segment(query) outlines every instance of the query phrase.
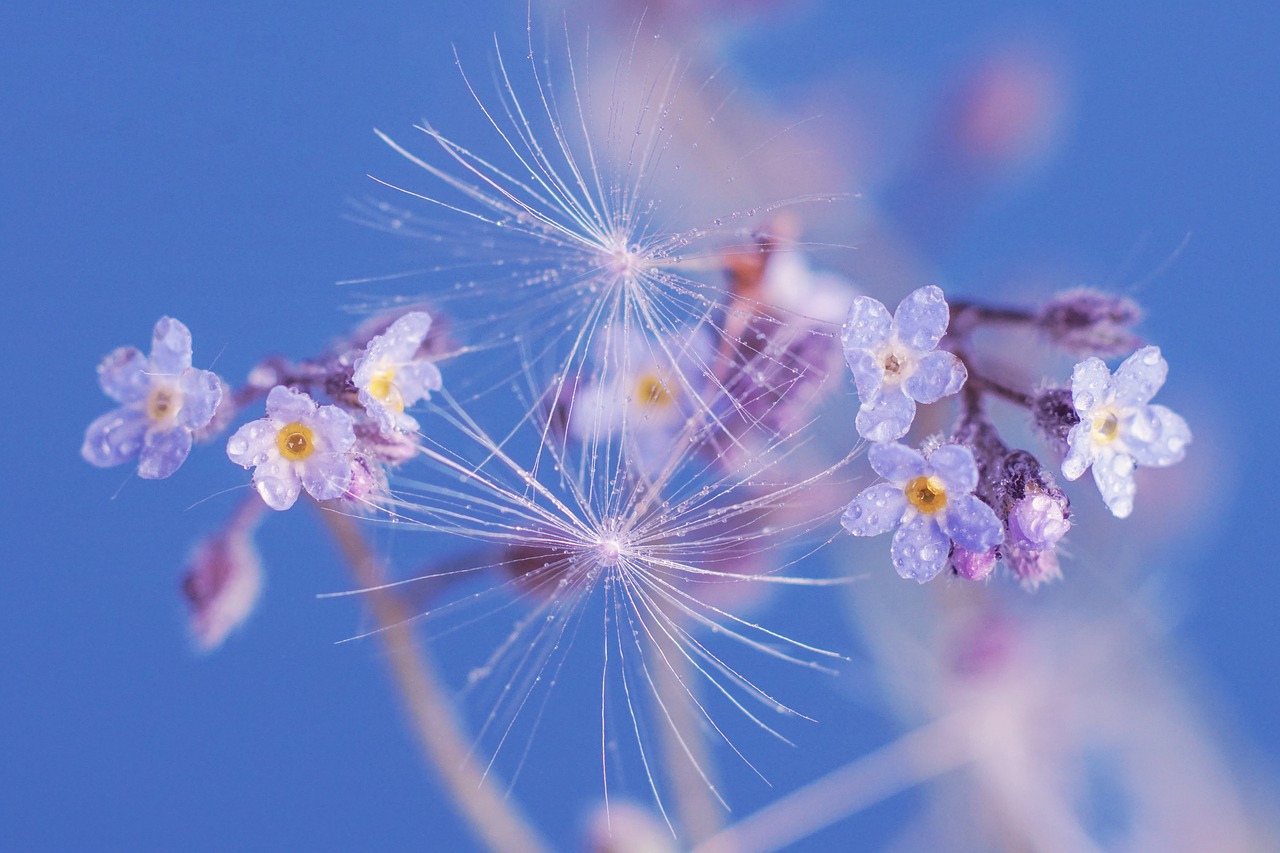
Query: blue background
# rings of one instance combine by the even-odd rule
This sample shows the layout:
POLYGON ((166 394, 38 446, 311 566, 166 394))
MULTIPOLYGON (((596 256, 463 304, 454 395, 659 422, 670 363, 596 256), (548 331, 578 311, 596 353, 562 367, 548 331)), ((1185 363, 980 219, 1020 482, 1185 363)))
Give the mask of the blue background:
MULTIPOLYGON (((115 345, 144 343, 161 313, 184 319, 196 337, 196 364, 238 378, 265 352, 307 353, 348 325, 335 281, 412 267, 405 245, 344 220, 344 200, 378 194, 366 176, 398 166, 370 128, 404 131, 426 114, 439 125, 474 129, 478 121, 453 68, 451 43, 483 65, 492 31, 520 39, 525 11, 519 3, 425 4, 130 4, 128 10, 85 4, 8 4, 0 14, 0 258, 11 408, 1 427, 9 462, 3 521, 5 582, 0 599, 0 843, 8 848, 255 849, 453 848, 470 843, 418 761, 372 643, 332 645, 363 625, 358 604, 313 597, 346 584, 305 512, 272 519, 259 538, 268 575, 265 599, 248 626, 211 657, 194 656, 186 642, 176 579, 190 543, 229 512, 243 479, 215 453, 196 454, 176 479, 158 485, 83 464, 76 453, 85 425, 109 405, 94 385, 94 365, 115 345)), ((874 68, 920 98, 943 84, 955 63, 997 32, 1028 29, 1056 44, 1072 71, 1072 109, 1055 157, 1015 190, 986 201, 960 229, 926 250, 959 290, 1020 265, 1051 262, 1084 280, 1124 288, 1158 269, 1190 235, 1184 249, 1138 294, 1151 315, 1145 329, 1175 368, 1161 399, 1187 414, 1208 465, 1204 527, 1191 539, 1170 530, 1165 571, 1178 605, 1177 638, 1201 669, 1225 728, 1265 764, 1280 759, 1277 532, 1271 487, 1280 482, 1275 448, 1280 249, 1278 14, 1273 4, 1154 3, 938 4, 836 3, 806 5, 729 45, 743 75, 767 93, 874 68)), ((564 845, 571 844, 585 799, 526 784, 519 794, 564 845)), ((842 745, 853 755, 884 741, 893 726, 873 721, 842 745)))

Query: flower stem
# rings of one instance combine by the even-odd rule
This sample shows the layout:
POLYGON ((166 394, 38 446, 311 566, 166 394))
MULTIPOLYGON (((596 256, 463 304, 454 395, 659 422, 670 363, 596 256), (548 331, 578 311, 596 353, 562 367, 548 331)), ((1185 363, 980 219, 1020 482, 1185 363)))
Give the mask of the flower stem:
POLYGON ((488 848, 496 853, 536 853, 549 850, 549 846, 475 759, 432 657, 413 635, 410 614, 391 591, 374 588, 382 582, 377 557, 369 547, 353 518, 342 511, 321 506, 320 515, 341 551, 357 584, 370 590, 368 595, 387 655, 390 672, 428 764, 436 769, 462 817, 488 848))

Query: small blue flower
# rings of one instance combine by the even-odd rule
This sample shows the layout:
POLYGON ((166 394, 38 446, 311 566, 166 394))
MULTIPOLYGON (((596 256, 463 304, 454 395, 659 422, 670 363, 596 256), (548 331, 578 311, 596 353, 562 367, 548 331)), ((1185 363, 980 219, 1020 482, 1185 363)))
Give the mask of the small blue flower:
POLYGON ((169 478, 183 463, 191 450, 194 432, 210 423, 222 398, 222 383, 214 373, 192 368, 192 337, 186 326, 175 319, 163 316, 155 325, 150 356, 146 357, 134 347, 121 347, 110 353, 98 367, 99 381, 104 393, 123 405, 95 420, 86 431, 81 453, 85 460, 101 468, 139 459, 138 476, 147 479, 169 478))
POLYGON ((891 548, 892 559, 900 576, 924 583, 935 577, 946 566, 952 543, 974 554, 988 551, 1003 541, 1003 527, 991 507, 972 494, 978 483, 978 472, 972 450, 959 444, 943 444, 926 458, 920 453, 897 442, 873 444, 867 454, 872 468, 889 482, 873 485, 859 494, 848 506, 841 523, 854 536, 874 536, 898 526, 891 548))
POLYGON ((426 311, 415 311, 398 318, 384 333, 372 339, 354 366, 353 382, 358 390, 359 401, 384 433, 416 431, 419 426, 416 420, 405 413, 405 408, 441 389, 442 377, 435 363, 417 355, 431 327, 432 318, 426 311))
POLYGON ((1079 421, 1067 435, 1068 451, 1063 461, 1063 474, 1070 480, 1078 479, 1091 466, 1099 490, 1110 511, 1117 517, 1124 518, 1132 512, 1136 486, 1132 475, 1136 465, 1162 467, 1174 464, 1183 458, 1191 438, 1189 427, 1182 418, 1165 407, 1148 403, 1164 382, 1169 368, 1158 347, 1148 346, 1137 351, 1120 365, 1113 376, 1100 358, 1089 358, 1074 367, 1072 382, 1072 399, 1079 421))
POLYGON ((852 372, 862 404, 856 419, 857 432, 864 438, 879 442, 900 438, 907 433, 914 418, 916 403, 931 403, 957 392, 968 378, 965 366, 954 354, 936 349, 948 326, 949 309, 941 289, 935 286, 926 286, 911 293, 901 302, 892 318, 883 304, 870 297, 859 296, 854 299, 842 334, 846 360, 852 372))
POLYGON ((269 392, 266 402, 267 417, 244 425, 228 440, 227 453, 232 461, 246 468, 254 467, 253 484, 266 504, 275 510, 286 510, 294 504, 303 488, 316 500, 334 500, 345 494, 352 478, 352 461, 349 452, 355 442, 354 420, 348 413, 333 405, 320 406, 306 394, 284 386, 277 386, 269 392))

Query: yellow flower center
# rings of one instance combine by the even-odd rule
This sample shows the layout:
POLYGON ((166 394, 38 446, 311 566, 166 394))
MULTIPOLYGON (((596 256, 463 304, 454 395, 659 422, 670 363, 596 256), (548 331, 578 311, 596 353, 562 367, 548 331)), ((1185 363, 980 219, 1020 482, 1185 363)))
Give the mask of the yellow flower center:
POLYGON ((278 431, 277 438, 277 446, 283 457, 292 461, 299 461, 305 459, 313 453, 315 449, 313 431, 302 423, 294 422, 285 426, 278 431))
POLYGON ((182 406, 182 396, 177 391, 165 388, 155 388, 150 394, 147 402, 146 411, 149 418, 154 421, 160 421, 176 415, 182 406))
POLYGON ((1119 432, 1119 420, 1113 412, 1107 412, 1094 418, 1091 425, 1091 432, 1093 440, 1097 443, 1105 444, 1117 439, 1119 432))
POLYGON ((665 407, 673 403, 673 396, 660 376, 655 373, 649 372, 640 377, 636 387, 636 398, 641 405, 656 407, 665 407))
POLYGON ((374 373, 370 380, 367 391, 375 398, 382 402, 388 408, 400 412, 404 412, 404 403, 403 398, 394 383, 395 369, 388 367, 374 373))
POLYGON ((932 514, 937 512, 945 506, 947 501, 945 488, 940 480, 936 477, 926 477, 922 476, 913 479, 906 486, 904 492, 910 503, 919 511, 926 514, 932 514))

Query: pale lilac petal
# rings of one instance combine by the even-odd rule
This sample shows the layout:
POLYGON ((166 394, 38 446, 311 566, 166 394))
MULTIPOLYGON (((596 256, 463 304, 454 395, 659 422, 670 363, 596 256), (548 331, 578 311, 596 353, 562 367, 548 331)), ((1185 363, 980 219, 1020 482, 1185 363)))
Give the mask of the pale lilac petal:
POLYGON ((259 419, 244 425, 227 441, 227 453, 231 461, 246 468, 264 464, 276 450, 279 428, 269 419, 259 419))
POLYGON ((285 386, 277 385, 269 393, 265 403, 267 415, 282 426, 290 423, 303 422, 317 410, 317 403, 306 394, 285 386))
POLYGON ((1062 472, 1067 479, 1073 481, 1079 478, 1093 462, 1095 457, 1095 450, 1091 437, 1091 428, 1090 424, 1082 422, 1074 426, 1067 435, 1068 451, 1062 463, 1062 472))
POLYGON ((409 312, 396 320, 381 337, 384 342, 381 357, 395 363, 403 363, 413 360, 428 332, 431 326, 431 316, 426 311, 409 312))
POLYGON ((192 365, 192 337, 186 326, 176 319, 169 317, 162 317, 154 326, 150 362, 150 370, 157 375, 177 376, 192 365))
POLYGON ((251 537, 253 523, 244 523, 234 518, 225 530, 201 541, 194 550, 187 564, 182 583, 182 591, 189 610, 189 627, 192 637, 202 651, 210 651, 220 645, 227 635, 245 621, 256 605, 262 586, 261 563, 251 537))
POLYGON ((292 464, 278 455, 257 465, 253 475, 253 484, 265 503, 273 509, 282 511, 290 508, 296 501, 301 491, 301 484, 292 464))
POLYGON ((442 388, 442 377, 438 368, 433 362, 426 360, 418 360, 404 366, 396 375, 396 384, 403 396, 406 407, 421 400, 428 399, 431 392, 438 391, 442 388))
POLYGON ((99 383, 103 391, 118 402, 127 404, 141 401, 147 397, 151 388, 151 380, 148 374, 149 363, 146 357, 135 347, 120 347, 110 353, 98 366, 99 383))
POLYGON ((300 474, 303 487, 314 498, 321 501, 339 498, 345 493, 352 479, 352 466, 350 458, 345 453, 315 453, 305 461, 301 468, 300 474))
POLYGON ((842 525, 852 534, 858 536, 872 536, 884 533, 896 526, 900 523, 907 507, 907 500, 901 487, 886 483, 881 483, 870 487, 859 493, 849 505, 841 519, 842 525))
POLYGON ((962 547, 957 546, 952 550, 951 559, 952 564, 960 575, 970 580, 977 581, 987 578, 994 570, 997 560, 996 552, 994 548, 979 552, 970 551, 962 547))
POLYGON ((178 427, 166 430, 151 430, 146 434, 143 447, 140 453, 138 472, 142 479, 164 479, 173 474, 186 459, 192 446, 192 435, 190 430, 178 427))
POLYGON ((858 394, 861 400, 869 400, 882 390, 884 383, 885 370, 873 352, 866 350, 850 350, 845 351, 846 361, 853 375, 858 394))
POLYGON ((952 353, 945 351, 934 351, 924 355, 918 360, 915 371, 904 382, 904 390, 911 397, 921 403, 931 403, 958 392, 967 378, 967 371, 962 361, 952 353))
POLYGON ((862 437, 875 442, 890 441, 904 436, 910 428, 917 404, 898 389, 889 389, 886 393, 875 395, 871 401, 863 401, 855 420, 856 429, 862 437))
POLYGON ((1136 488, 1136 484, 1133 477, 1134 461, 1132 457, 1124 453, 1107 452, 1101 454, 1095 459, 1092 467, 1094 479, 1105 502, 1111 512, 1118 518, 1125 518, 1132 512, 1136 488))
POLYGON ((305 423, 314 431, 316 446, 325 451, 343 453, 349 450, 355 442, 354 419, 345 411, 333 405, 326 405, 320 407, 305 423))
POLYGON ((81 451, 82 457, 91 464, 100 467, 109 467, 129 461, 137 457, 140 452, 149 422, 143 413, 133 408, 121 407, 99 417, 87 428, 81 451))
POLYGON ((1107 401, 1112 391, 1112 378, 1110 370, 1100 358, 1091 357, 1074 366, 1071 386, 1073 405, 1083 421, 1086 419, 1087 413, 1096 406, 1107 401))
POLYGON ((892 319, 884 305, 871 297, 857 295, 851 304, 847 320, 843 328, 842 337, 843 346, 847 352, 863 349, 874 349, 888 340, 892 330, 892 319))
POLYGON ((937 521, 944 533, 958 545, 970 551, 982 552, 1003 542, 1003 526, 990 506, 972 494, 948 495, 947 505, 937 521))
POLYGON ((222 399, 223 392, 222 383, 217 375, 209 371, 188 368, 180 375, 179 386, 182 396, 182 407, 178 414, 178 421, 185 429, 194 430, 202 428, 212 420, 222 399))
POLYGON ((1114 379, 1114 386, 1117 398, 1128 403, 1147 403, 1165 382, 1168 370, 1167 362, 1162 358, 1159 347, 1148 346, 1139 350, 1129 357, 1117 368, 1114 379))
POLYGON ((923 583, 933 579, 946 565, 951 544, 931 516, 919 515, 902 525, 895 534, 891 549, 893 563, 900 576, 923 583))
POLYGON ((1191 440, 1191 432, 1184 419, 1164 406, 1150 404, 1129 423, 1125 438, 1126 448, 1141 466, 1162 467, 1174 464, 1184 458, 1187 447, 1191 440))
POLYGON ((925 475, 928 470, 928 464, 921 453, 900 443, 888 442, 872 445, 868 452, 868 461, 877 474, 883 477, 890 483, 900 488, 911 479, 925 475))
POLYGON ((945 444, 933 451, 929 459, 929 464, 935 474, 942 482, 949 496, 966 495, 974 491, 978 483, 978 473, 974 455, 968 447, 957 444, 945 444))
POLYGON ((925 352, 935 349, 946 331, 949 321, 949 310, 942 289, 931 285, 916 290, 907 296, 899 305, 894 315, 894 323, 899 339, 915 350, 925 352))

